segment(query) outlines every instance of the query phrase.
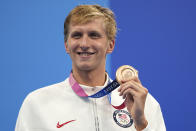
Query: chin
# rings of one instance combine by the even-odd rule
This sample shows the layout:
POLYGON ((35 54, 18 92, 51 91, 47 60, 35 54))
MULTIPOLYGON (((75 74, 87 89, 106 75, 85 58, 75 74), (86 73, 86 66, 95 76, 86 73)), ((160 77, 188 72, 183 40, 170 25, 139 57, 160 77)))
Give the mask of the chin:
POLYGON ((78 65, 77 68, 82 71, 89 71, 93 69, 93 66, 88 64, 81 64, 83 65, 78 65))

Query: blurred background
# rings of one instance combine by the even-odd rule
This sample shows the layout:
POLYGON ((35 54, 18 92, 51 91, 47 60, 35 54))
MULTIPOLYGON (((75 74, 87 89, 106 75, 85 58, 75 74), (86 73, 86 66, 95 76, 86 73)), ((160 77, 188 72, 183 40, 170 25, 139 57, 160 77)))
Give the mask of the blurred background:
POLYGON ((79 4, 99 4, 103 6, 111 8, 115 13, 118 26, 118 31, 115 50, 107 59, 107 70, 113 79, 115 78, 115 72, 118 67, 126 64, 134 66, 139 72, 139 76, 144 86, 148 88, 149 92, 157 99, 161 106, 166 126, 168 131, 175 131, 196 130, 195 123, 196 111, 195 96, 196 88, 195 78, 196 70, 196 44, 196 2, 193 0, 129 0, 125 1, 113 0, 44 0, 0 0, 0 81, 1 85, 0 106, 0 122, 2 131, 14 131, 17 116, 22 103, 28 93, 36 89, 52 84, 63 81, 68 76, 71 69, 71 61, 69 57, 65 52, 63 30, 64 19, 72 8, 79 4))

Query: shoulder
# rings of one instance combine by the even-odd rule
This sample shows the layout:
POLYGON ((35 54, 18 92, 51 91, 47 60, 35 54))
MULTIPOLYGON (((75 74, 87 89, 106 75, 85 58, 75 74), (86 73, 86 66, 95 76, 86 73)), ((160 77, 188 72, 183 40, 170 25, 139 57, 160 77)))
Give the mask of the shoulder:
POLYGON ((148 94, 146 100, 146 105, 144 106, 148 106, 148 105, 152 107, 153 106, 157 107, 158 105, 159 107, 159 104, 157 100, 149 93, 148 94))
POLYGON ((23 103, 24 104, 31 103, 31 104, 35 103, 39 103, 46 102, 50 100, 54 99, 58 96, 61 96, 66 94, 64 93, 68 93, 70 89, 69 87, 70 87, 68 80, 68 77, 67 79, 61 82, 47 86, 40 88, 29 93, 26 97, 23 103))
POLYGON ((144 110, 146 115, 147 115, 148 118, 157 117, 153 115, 157 115, 157 113, 161 111, 160 105, 156 99, 149 93, 148 94, 146 100, 145 106, 145 110, 144 110))

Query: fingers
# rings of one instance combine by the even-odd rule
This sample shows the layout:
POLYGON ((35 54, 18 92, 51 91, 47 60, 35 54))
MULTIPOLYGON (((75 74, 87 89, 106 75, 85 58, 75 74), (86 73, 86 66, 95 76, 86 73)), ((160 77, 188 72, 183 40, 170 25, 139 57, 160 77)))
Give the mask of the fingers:
POLYGON ((136 79, 126 82, 123 84, 122 83, 121 87, 117 90, 121 93, 118 95, 123 96, 124 99, 126 96, 126 95, 131 94, 133 96, 140 96, 144 95, 148 93, 148 90, 141 85, 142 84, 137 81, 140 79, 136 79))
POLYGON ((128 95, 132 94, 130 95, 135 96, 137 95, 137 92, 136 91, 129 88, 123 92, 122 95, 123 99, 125 99, 128 95))
POLYGON ((136 82, 133 80, 127 82, 123 84, 122 84, 118 90, 120 92, 124 92, 126 89, 131 88, 134 90, 138 91, 139 90, 142 88, 143 88, 141 84, 137 82, 136 82))

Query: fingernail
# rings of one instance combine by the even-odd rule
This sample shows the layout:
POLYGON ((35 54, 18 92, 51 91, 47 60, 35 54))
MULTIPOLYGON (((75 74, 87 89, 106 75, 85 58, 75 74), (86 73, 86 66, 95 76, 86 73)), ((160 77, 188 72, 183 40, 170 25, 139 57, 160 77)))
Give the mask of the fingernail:
POLYGON ((123 96, 123 99, 125 99, 125 96, 123 96))

